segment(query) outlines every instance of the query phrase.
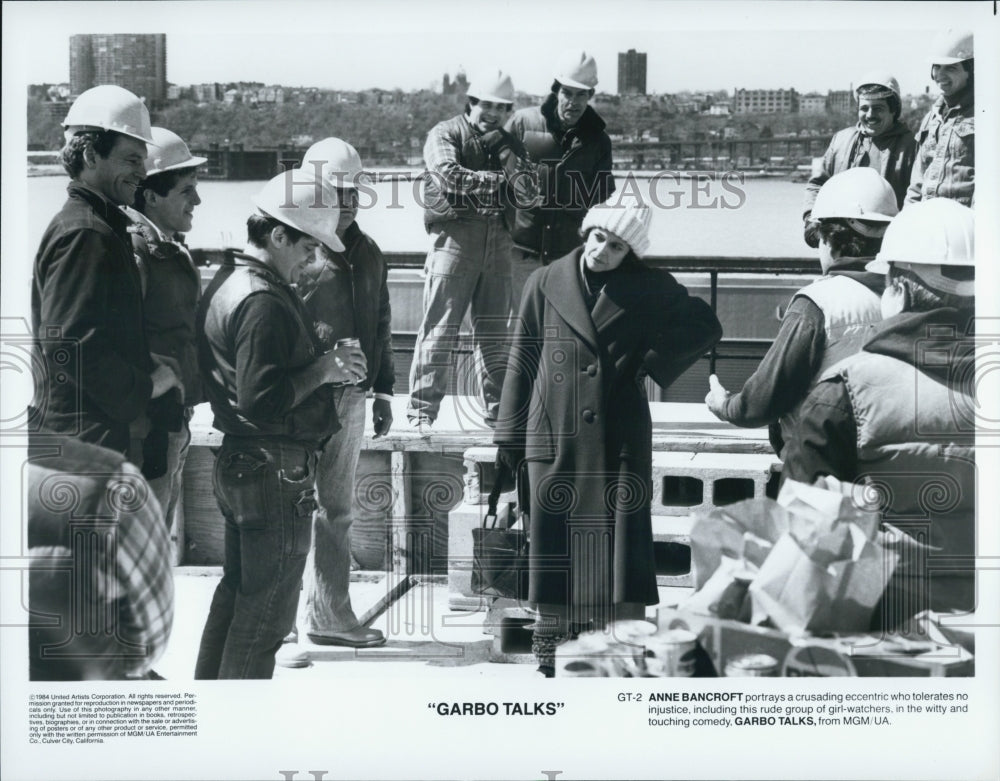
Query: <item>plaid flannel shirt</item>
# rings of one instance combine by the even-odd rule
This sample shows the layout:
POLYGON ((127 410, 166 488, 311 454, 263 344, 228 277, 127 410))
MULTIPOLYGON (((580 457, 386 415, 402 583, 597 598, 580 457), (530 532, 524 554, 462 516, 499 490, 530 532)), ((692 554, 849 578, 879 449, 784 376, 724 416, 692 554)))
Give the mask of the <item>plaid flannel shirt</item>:
MULTIPOLYGON (((147 488, 149 498, 134 510, 119 512, 118 517, 115 557, 114 590, 109 593, 123 597, 126 606, 119 618, 123 638, 145 649, 145 656, 126 656, 125 663, 127 675, 135 677, 144 675, 164 652, 171 633, 174 605, 174 591, 169 534, 160 509, 151 490, 147 488)), ((145 482, 137 468, 127 462, 122 465, 121 481, 131 484, 138 480, 145 482)))
MULTIPOLYGON (((427 169, 439 175, 444 191, 455 195, 478 196, 483 203, 489 200, 489 196, 499 188, 503 180, 503 174, 495 171, 477 171, 464 167, 461 162, 462 139, 447 132, 446 126, 442 123, 434 127, 428 135, 424 150, 424 158, 427 169)), ((479 135, 478 131, 473 128, 473 134, 479 135)), ((461 120, 468 122, 464 115, 461 120)))

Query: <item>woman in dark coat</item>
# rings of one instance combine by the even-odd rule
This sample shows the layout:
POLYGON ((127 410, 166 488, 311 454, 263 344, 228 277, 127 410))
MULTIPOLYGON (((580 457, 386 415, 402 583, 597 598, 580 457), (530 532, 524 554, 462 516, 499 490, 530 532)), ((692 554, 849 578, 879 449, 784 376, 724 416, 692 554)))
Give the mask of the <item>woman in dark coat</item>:
POLYGON ((648 250, 649 208, 637 203, 614 203, 614 197, 606 204, 590 209, 581 227, 585 245, 531 275, 525 288, 507 369, 495 435, 501 465, 512 471, 526 459, 531 490, 529 600, 540 613, 533 645, 543 673, 552 674, 555 645, 588 625, 600 628, 612 620, 643 617, 646 605, 658 603, 650 512, 652 490, 651 419, 643 379, 645 373, 666 388, 722 336, 721 326, 708 304, 692 296, 669 273, 648 268, 639 258, 648 250))

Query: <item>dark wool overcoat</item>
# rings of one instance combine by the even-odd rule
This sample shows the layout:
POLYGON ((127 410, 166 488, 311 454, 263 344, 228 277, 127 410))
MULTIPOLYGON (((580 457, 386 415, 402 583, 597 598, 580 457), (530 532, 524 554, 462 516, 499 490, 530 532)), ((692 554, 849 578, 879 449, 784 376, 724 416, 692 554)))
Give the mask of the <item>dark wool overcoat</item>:
POLYGON ((652 426, 643 377, 647 373, 665 388, 721 338, 722 328, 708 304, 694 297, 667 272, 650 269, 630 256, 618 270, 601 275, 606 281, 593 306, 589 306, 581 271, 581 248, 532 274, 525 288, 504 385, 494 442, 517 458, 526 457, 531 487, 530 520, 530 602, 571 607, 576 615, 602 616, 611 603, 634 602, 653 605, 658 601, 650 515, 652 426))

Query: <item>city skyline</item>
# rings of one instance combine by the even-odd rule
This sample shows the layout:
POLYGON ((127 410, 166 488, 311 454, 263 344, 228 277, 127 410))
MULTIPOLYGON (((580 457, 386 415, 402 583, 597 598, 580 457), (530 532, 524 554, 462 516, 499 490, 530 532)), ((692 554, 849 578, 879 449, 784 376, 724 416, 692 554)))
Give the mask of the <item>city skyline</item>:
MULTIPOLYGON (((269 5, 265 3, 241 5, 241 18, 214 24, 213 20, 229 3, 185 3, 198 23, 177 29, 177 19, 160 18, 154 3, 144 15, 143 30, 167 33, 167 80, 179 86, 207 82, 251 82, 342 90, 439 88, 442 76, 464 70, 473 81, 477 72, 499 66, 511 72, 517 90, 542 95, 550 86, 552 62, 561 48, 581 48, 597 58, 600 92, 617 93, 618 54, 632 48, 647 53, 647 92, 655 94, 713 90, 794 88, 801 93, 848 89, 866 70, 881 69, 895 73, 904 93, 918 94, 931 84, 923 53, 937 28, 938 7, 929 6, 914 29, 839 29, 827 3, 814 10, 801 8, 807 4, 763 3, 765 13, 780 5, 796 13, 782 13, 770 24, 761 11, 744 4, 712 4, 742 12, 729 15, 730 24, 744 23, 745 29, 707 29, 710 16, 684 3, 623 3, 615 9, 643 9, 646 18, 624 25, 625 12, 605 20, 608 28, 596 33, 584 13, 564 20, 559 13, 569 6, 561 3, 534 12, 539 24, 514 29, 509 19, 500 18, 496 32, 449 30, 446 46, 413 45, 432 34, 424 30, 430 21, 409 7, 392 2, 372 2, 368 10, 312 7, 311 12, 337 29, 354 30, 346 37, 315 32, 322 24, 309 25, 309 34, 287 29, 292 16, 282 13, 267 34, 255 22, 269 5), (374 9, 393 9, 377 15, 384 23, 378 32, 368 32, 374 9), (560 31, 558 47, 546 22, 560 31), (212 33, 191 32, 191 28, 212 29, 212 33)), ((24 75, 26 83, 69 82, 69 37, 82 29, 60 30, 69 20, 57 18, 43 30, 26 30, 25 38, 33 40, 24 75)), ((96 19, 87 19, 86 32, 113 32, 127 25, 135 4, 114 4, 123 7, 122 22, 105 31, 96 19)), ((444 9, 459 7, 447 1, 433 4, 444 9)), ((608 7, 584 2, 581 9, 608 7)), ((280 6, 292 10, 299 6, 292 3, 280 6)))

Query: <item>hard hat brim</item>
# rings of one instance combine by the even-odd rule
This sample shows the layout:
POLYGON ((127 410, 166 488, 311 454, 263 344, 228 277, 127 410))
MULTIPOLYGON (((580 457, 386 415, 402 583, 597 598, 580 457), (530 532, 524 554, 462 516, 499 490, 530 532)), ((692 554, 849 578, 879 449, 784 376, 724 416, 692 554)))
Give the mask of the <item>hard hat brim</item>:
POLYGON ((253 202, 257 209, 263 214, 291 228, 311 237, 325 245, 336 252, 345 252, 345 246, 335 233, 325 233, 321 236, 312 233, 290 223, 279 216, 275 215, 259 204, 255 197, 253 202))
POLYGON ((131 132, 116 128, 105 128, 94 125, 63 125, 64 131, 64 139, 68 142, 76 133, 83 132, 111 132, 136 139, 142 141, 148 145, 158 147, 159 145, 155 143, 151 136, 143 136, 139 133, 131 132))
POLYGON ((209 159, 202 157, 192 156, 189 160, 163 167, 149 170, 145 173, 147 177, 166 172, 180 170, 187 168, 194 168, 204 164, 209 159))
POLYGON ((557 76, 553 79, 559 84, 577 89, 594 90, 596 86, 596 82, 593 86, 562 76, 557 76))
POLYGON ((973 57, 968 57, 964 58, 943 56, 929 58, 930 65, 951 65, 975 59, 973 57))
POLYGON ((466 97, 474 98, 480 101, 486 101, 494 103, 500 103, 509 106, 513 106, 513 101, 507 98, 492 94, 483 94, 468 92, 466 97))

